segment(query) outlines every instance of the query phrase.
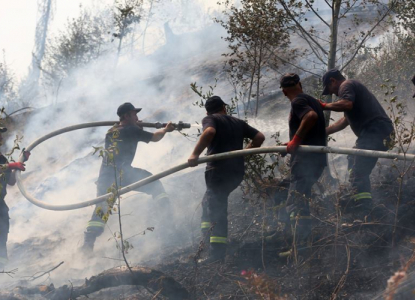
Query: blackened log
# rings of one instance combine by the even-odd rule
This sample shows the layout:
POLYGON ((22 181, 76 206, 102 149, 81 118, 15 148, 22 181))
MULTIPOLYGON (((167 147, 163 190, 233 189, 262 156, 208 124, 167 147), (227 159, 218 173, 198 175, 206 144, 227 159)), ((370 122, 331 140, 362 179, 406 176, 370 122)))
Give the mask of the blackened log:
POLYGON ((187 290, 171 277, 164 275, 162 272, 148 268, 140 267, 132 267, 132 273, 125 267, 112 268, 114 269, 107 270, 100 274, 89 279, 80 287, 73 287, 65 285, 53 291, 46 295, 47 298, 53 300, 66 300, 71 298, 73 299, 80 296, 91 294, 102 289, 124 285, 133 285, 142 286, 152 290, 156 293, 161 290, 160 294, 170 299, 174 300, 189 299, 189 295, 187 290))

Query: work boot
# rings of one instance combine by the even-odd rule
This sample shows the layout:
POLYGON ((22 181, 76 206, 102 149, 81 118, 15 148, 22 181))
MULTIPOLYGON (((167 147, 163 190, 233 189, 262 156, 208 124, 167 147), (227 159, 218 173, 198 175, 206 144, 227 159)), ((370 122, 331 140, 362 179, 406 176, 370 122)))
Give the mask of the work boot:
POLYGON ((92 256, 93 252, 94 244, 96 239, 96 235, 92 232, 88 231, 85 231, 84 234, 84 240, 83 244, 79 249, 84 255, 88 256, 92 256))
POLYGON ((352 213, 355 205, 355 202, 353 198, 351 197, 353 196, 351 192, 350 192, 343 194, 339 199, 339 206, 342 213, 345 214, 352 213))
POLYGON ((211 243, 210 246, 210 252, 208 256, 205 258, 197 260, 199 264, 205 265, 213 263, 223 263, 225 262, 226 252, 226 248, 227 250, 226 244, 218 243, 211 243))

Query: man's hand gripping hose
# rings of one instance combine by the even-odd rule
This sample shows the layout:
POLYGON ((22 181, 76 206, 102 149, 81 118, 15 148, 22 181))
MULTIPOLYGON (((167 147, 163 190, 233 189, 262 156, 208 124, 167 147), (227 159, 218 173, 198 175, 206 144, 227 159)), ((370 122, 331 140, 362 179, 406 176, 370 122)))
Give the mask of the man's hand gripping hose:
MULTIPOLYGON (((415 155, 404 154, 367 150, 344 148, 316 146, 299 146, 296 152, 311 153, 334 153, 348 155, 356 155, 368 157, 373 157, 411 161, 415 161, 415 155)), ((81 202, 71 204, 63 205, 46 203, 37 199, 27 191, 21 178, 21 174, 20 170, 16 170, 16 177, 18 186, 21 192, 26 199, 37 206, 45 209, 57 211, 72 210, 90 206, 105 201, 113 195, 111 193, 92 199, 81 202)), ((202 157, 198 159, 198 164, 208 163, 207 162, 225 159, 256 154, 275 153, 280 153, 284 154, 287 150, 287 146, 278 146, 274 147, 268 147, 247 149, 223 153, 202 157)), ((36 140, 25 149, 30 152, 41 143, 55 136, 68 132, 80 129, 102 126, 111 126, 118 122, 110 121, 96 122, 80 124, 67 127, 54 131, 36 140)), ((175 166, 157 174, 151 176, 120 189, 119 194, 124 194, 157 180, 180 171, 189 167, 189 163, 187 162, 175 166)), ((18 160, 23 164, 24 156, 23 151, 18 160)))

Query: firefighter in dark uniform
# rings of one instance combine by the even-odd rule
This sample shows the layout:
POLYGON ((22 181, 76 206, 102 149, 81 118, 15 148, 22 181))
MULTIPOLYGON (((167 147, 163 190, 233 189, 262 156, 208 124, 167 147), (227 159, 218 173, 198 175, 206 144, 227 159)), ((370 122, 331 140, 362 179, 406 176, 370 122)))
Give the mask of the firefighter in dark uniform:
MULTIPOLYGON (((130 103, 125 103, 118 107, 117 114, 120 119, 120 123, 111 128, 106 134, 105 143, 105 152, 101 167, 97 184, 97 197, 106 194, 110 188, 126 186, 143 179, 152 175, 151 173, 143 169, 131 167, 136 151, 138 142, 142 142, 146 143, 159 141, 164 137, 166 133, 174 131, 174 127, 170 121, 165 127, 153 133, 145 131, 140 127, 140 123, 137 114, 142 108, 136 108, 130 103), (115 185, 115 178, 117 178, 117 185, 115 185)), ((84 243, 81 248, 84 252, 88 253, 92 252, 96 238, 103 233, 104 229, 114 203, 107 201, 97 205, 88 224, 84 237, 84 243)), ((139 188, 138 191, 151 195, 160 208, 160 215, 167 211, 170 206, 170 201, 161 182, 157 180, 149 184, 139 188)))
MULTIPOLYGON (((333 69, 325 73, 323 77, 323 82, 324 88, 323 95, 328 95, 335 94, 340 99, 332 103, 321 103, 324 110, 329 110, 339 112, 344 112, 344 116, 326 129, 328 135, 335 133, 344 129, 349 125, 354 133, 357 137, 355 148, 359 149, 385 151, 389 149, 388 145, 394 132, 392 122, 376 98, 363 84, 356 80, 346 80, 339 70, 333 69)), ((373 208, 370 179, 369 177, 378 159, 373 157, 353 156, 348 156, 348 168, 350 175, 349 180, 351 184, 352 190, 351 194, 343 196, 341 203, 346 214, 350 213, 354 221, 364 221, 370 214, 373 208)))
MULTIPOLYGON (((228 233, 228 197, 231 192, 238 187, 242 180, 244 175, 244 157, 227 159, 211 162, 207 164, 205 175, 205 180, 207 189, 202 202, 203 209, 201 223, 202 234, 205 236, 207 231, 211 231, 210 240, 210 254, 204 262, 224 260, 226 253, 226 249, 228 233)), ((207 155, 211 155, 231 151, 243 149, 243 139, 248 138, 252 140, 246 148, 260 147, 265 139, 263 134, 243 121, 227 114, 226 105, 222 99, 216 95, 206 100, 205 107, 208 115, 202 120, 203 132, 192 153, 188 160, 189 165, 193 167, 197 165, 200 154, 208 147, 207 155)))
MULTIPOLYGON (((9 223, 9 209, 5 201, 5 197, 7 193, 7 185, 15 185, 16 181, 15 174, 13 170, 18 170, 25 171, 25 167, 23 163, 17 162, 9 162, 5 156, 0 153, 0 270, 3 270, 8 261, 7 250, 7 243, 10 224, 9 223)), ((8 128, 0 127, 0 146, 3 141, 2 133, 6 132, 8 128)), ((23 153, 25 161, 29 158, 31 152, 24 151, 23 153)))
POLYGON ((291 227, 291 231, 293 238, 293 247, 286 252, 280 253, 280 256, 287 256, 292 254, 294 249, 305 249, 310 238, 312 222, 310 214, 309 201, 311 197, 312 187, 318 180, 327 164, 325 153, 302 153, 296 151, 299 145, 326 146, 326 139, 325 120, 322 108, 318 100, 304 93, 302 87, 299 76, 293 73, 289 73, 282 76, 280 80, 280 86, 284 94, 291 101, 291 109, 289 117, 289 128, 290 142, 287 143, 287 153, 291 153, 290 166, 290 183, 288 197, 286 203, 285 214, 280 214, 280 216, 287 216, 281 220, 287 224, 287 227, 291 227))

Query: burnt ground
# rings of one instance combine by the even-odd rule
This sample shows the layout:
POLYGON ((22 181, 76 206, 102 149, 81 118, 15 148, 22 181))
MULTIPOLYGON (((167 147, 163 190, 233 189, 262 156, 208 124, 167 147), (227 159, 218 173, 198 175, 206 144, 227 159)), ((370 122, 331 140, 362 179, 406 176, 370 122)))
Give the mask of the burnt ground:
MULTIPOLYGON (((411 257, 414 249, 415 213, 413 206, 415 187, 414 168, 409 169, 403 179, 399 180, 399 166, 394 167, 389 164, 378 167, 373 173, 372 179, 375 207, 373 214, 376 220, 345 227, 341 214, 335 204, 343 191, 343 187, 325 188, 324 182, 316 189, 311 206, 314 217, 312 246, 296 258, 279 258, 278 253, 290 245, 289 237, 285 237, 281 226, 275 217, 274 207, 287 195, 287 182, 275 180, 265 188, 272 198, 266 200, 245 196, 239 189, 231 195, 229 205, 229 225, 230 237, 228 255, 225 263, 205 265, 195 264, 196 259, 207 254, 206 245, 199 243, 203 237, 196 237, 193 246, 179 245, 165 249, 169 254, 164 257, 161 264, 156 258, 141 265, 156 272, 153 279, 133 283, 120 281, 119 286, 109 286, 103 281, 96 291, 91 291, 87 296, 67 294, 60 298, 52 297, 52 292, 58 287, 47 287, 43 295, 33 295, 18 289, 3 291, 1 299, 142 299, 361 299, 383 299, 388 279, 397 271, 402 269, 407 281, 402 281, 393 299, 413 299, 415 286, 411 257), (187 296, 178 296, 173 288, 170 294, 159 292, 168 288, 153 284, 161 279, 171 280, 178 286, 187 290, 187 296), (268 243, 263 237, 276 229, 278 238, 268 243), (398 195, 400 195, 400 208, 398 218, 394 219, 398 195)), ((74 281, 74 286, 81 285, 81 281, 74 281)), ((91 278, 84 285, 95 282, 91 278)), ((113 280, 121 278, 118 274, 113 280)), ((22 289, 28 288, 29 284, 22 289)))

